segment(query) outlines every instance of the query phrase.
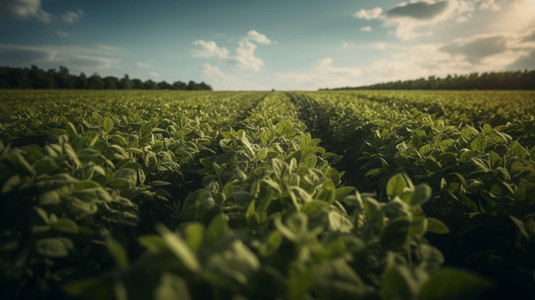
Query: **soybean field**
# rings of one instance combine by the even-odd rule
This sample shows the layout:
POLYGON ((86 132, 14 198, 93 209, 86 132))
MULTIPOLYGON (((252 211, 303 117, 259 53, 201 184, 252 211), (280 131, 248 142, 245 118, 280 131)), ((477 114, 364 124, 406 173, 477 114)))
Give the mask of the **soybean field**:
POLYGON ((162 91, 5 90, 0 92, 0 299, 443 299, 535 299, 535 92, 509 91, 386 91, 250 92, 162 91))

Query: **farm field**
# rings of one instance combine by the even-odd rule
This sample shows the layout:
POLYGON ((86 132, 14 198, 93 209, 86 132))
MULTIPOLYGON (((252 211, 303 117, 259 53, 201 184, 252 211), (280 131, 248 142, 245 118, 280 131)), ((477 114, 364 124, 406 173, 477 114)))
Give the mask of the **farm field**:
POLYGON ((504 91, 359 91, 273 92, 9 90, 0 92, 0 257, 1 299, 388 299, 535 299, 535 92, 504 91))

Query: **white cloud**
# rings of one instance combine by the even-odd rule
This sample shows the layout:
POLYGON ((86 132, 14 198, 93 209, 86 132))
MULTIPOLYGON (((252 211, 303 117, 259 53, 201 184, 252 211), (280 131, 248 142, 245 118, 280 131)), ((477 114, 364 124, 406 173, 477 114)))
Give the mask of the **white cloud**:
POLYGON ((219 90, 243 90, 245 86, 249 90, 265 90, 269 88, 261 84, 262 80, 253 80, 255 81, 244 80, 237 77, 225 74, 219 67, 206 63, 202 65, 201 71, 207 81, 209 81, 213 88, 219 90))
POLYGON ((26 19, 34 18, 42 22, 47 23, 51 21, 52 15, 41 8, 41 0, 2 0, 0 3, 0 13, 8 14, 19 18, 26 19))
POLYGON ((343 44, 343 48, 356 57, 364 55, 359 51, 382 50, 379 60, 374 60, 370 63, 357 66, 362 76, 353 76, 354 82, 349 86, 363 85, 380 82, 413 79, 434 75, 443 76, 450 74, 466 74, 474 72, 485 72, 507 70, 523 70, 535 67, 535 29, 524 33, 511 34, 488 34, 484 35, 478 34, 448 42, 441 42, 418 44, 399 43, 395 44, 385 44, 375 43, 363 44, 347 43, 343 44))
POLYGON ((356 12, 355 12, 353 16, 356 18, 364 19, 368 20, 377 19, 380 17, 383 12, 383 9, 379 7, 374 8, 369 10, 366 10, 362 9, 356 12))
POLYGON ((332 63, 333 59, 330 57, 325 58, 320 60, 320 65, 323 66, 330 66, 332 63))
POLYGON ((59 66, 67 66, 73 73, 84 72, 90 72, 115 69, 119 67, 121 60, 118 55, 123 51, 117 48, 105 45, 100 45, 92 47, 68 46, 56 46, 46 45, 32 46, 10 45, 4 45, 0 44, 0 65, 4 65, 18 67, 25 67, 34 64, 42 68, 56 68, 59 66))
POLYGON ((268 45, 271 44, 271 40, 269 39, 264 35, 259 33, 255 30, 250 30, 247 34, 242 40, 242 41, 247 42, 251 41, 256 43, 268 45))
POLYGON ((136 63, 137 67, 142 68, 151 68, 151 65, 147 63, 139 62, 136 63))
MULTIPOLYGON (((399 39, 406 41, 433 35, 435 31, 444 33, 443 27, 452 27, 448 24, 444 22, 452 19, 455 24, 466 23, 470 23, 476 13, 478 14, 477 23, 487 22, 488 18, 480 15, 486 14, 479 9, 484 8, 488 11, 496 10, 499 5, 503 5, 497 1, 507 1, 505 0, 409 0, 411 1, 401 2, 390 8, 384 8, 378 7, 371 10, 367 10, 361 9, 354 14, 354 17, 368 20, 377 19, 382 20, 385 27, 394 27, 392 33, 399 39)), ((459 29, 455 29, 445 35, 451 36, 453 32, 460 33, 459 29)), ((367 31, 372 29, 367 26, 360 29, 363 31, 367 31)), ((477 24, 469 29, 472 30, 481 27, 477 24)), ((531 1, 529 0, 519 0, 519 2, 531 1)))
POLYGON ((468 22, 468 18, 464 16, 460 16, 462 17, 458 17, 456 20, 457 23, 464 23, 468 22))
POLYGON ((465 1, 457 1, 456 0, 457 12, 462 13, 469 13, 475 11, 475 2, 465 1))
POLYGON ((534 28, 529 31, 525 33, 526 34, 522 37, 522 41, 525 42, 535 42, 535 28, 534 28))
POLYGON ((444 0, 434 2, 420 1, 403 2, 387 10, 385 14, 385 26, 395 27, 395 36, 402 40, 412 40, 421 37, 430 36, 434 33, 431 29, 433 25, 437 24, 446 20, 455 15, 459 8, 465 11, 469 11, 471 6, 465 5, 459 6, 458 0, 444 0))
POLYGON ((225 79, 228 77, 216 66, 211 65, 211 64, 206 63, 202 65, 202 70, 201 72, 205 75, 209 77, 216 77, 221 79, 225 79))
POLYGON ((535 69, 535 50, 532 50, 532 51, 520 57, 516 60, 510 63, 506 68, 508 70, 531 70, 535 69))
POLYGON ((258 46, 250 42, 240 41, 239 46, 236 50, 236 55, 228 58, 228 62, 229 62, 242 69, 247 69, 255 71, 259 71, 261 66, 263 66, 263 62, 259 57, 254 56, 254 52, 258 46))
POLYGON ((56 31, 56 34, 62 37, 69 37, 70 35, 69 33, 62 31, 56 31))
POLYGON ((224 47, 218 47, 215 41, 209 41, 199 40, 192 43, 190 50, 192 57, 209 58, 216 58, 221 63, 229 64, 235 66, 240 69, 246 70, 259 71, 264 63, 260 58, 256 57, 254 52, 258 48, 255 43, 267 45, 272 43, 270 39, 254 30, 250 30, 244 37, 239 40, 238 45, 235 51, 235 55, 230 55, 229 50, 224 47))
POLYGON ((535 0, 517 0, 513 1, 507 0, 411 0, 409 1, 401 2, 390 8, 381 8, 383 13, 372 15, 370 11, 362 10, 355 13, 355 17, 372 19, 376 18, 382 20, 385 27, 393 27, 392 33, 399 39, 406 41, 429 36, 437 36, 436 40, 478 34, 515 32, 535 27, 535 0))
POLYGON ((421 20, 429 20, 434 18, 440 15, 445 12, 450 4, 450 1, 438 1, 434 3, 427 2, 423 1, 415 1, 417 2, 405 3, 401 3, 394 7, 386 11, 387 17, 392 18, 407 18, 421 20))
POLYGON ((479 10, 485 10, 500 11, 501 9, 501 7, 495 3, 495 0, 482 0, 479 6, 479 10))
POLYGON ((460 56, 470 63, 475 64, 480 63, 484 58, 506 52, 508 50, 506 37, 501 35, 494 35, 490 36, 476 36, 465 39, 459 39, 440 48, 440 50, 455 56, 460 56))
POLYGON ((345 49, 351 49, 356 50, 363 49, 380 50, 384 50, 393 48, 393 46, 386 44, 388 43, 382 42, 378 42, 374 43, 363 44, 347 43, 343 43, 342 46, 345 49))
POLYGON ((355 82, 359 81, 362 74, 361 69, 354 67, 339 67, 333 66, 333 59, 329 57, 320 60, 312 67, 298 72, 291 72, 281 73, 277 75, 278 85, 285 89, 291 89, 312 90, 324 87, 337 87, 355 85, 355 82))
POLYGON ((362 27, 361 30, 362 31, 367 32, 371 32, 372 30, 371 26, 364 26, 366 27, 362 27))
POLYGON ((156 72, 150 72, 149 75, 153 77, 159 77, 160 75, 156 72))
POLYGON ((219 48, 214 41, 208 41, 198 40, 192 43, 190 48, 191 54, 194 57, 208 58, 213 57, 225 59, 229 55, 229 51, 225 48, 219 48))
POLYGON ((73 23, 78 20, 85 16, 85 13, 80 9, 79 9, 75 12, 71 11, 67 11, 63 16, 62 14, 62 20, 68 23, 73 23))

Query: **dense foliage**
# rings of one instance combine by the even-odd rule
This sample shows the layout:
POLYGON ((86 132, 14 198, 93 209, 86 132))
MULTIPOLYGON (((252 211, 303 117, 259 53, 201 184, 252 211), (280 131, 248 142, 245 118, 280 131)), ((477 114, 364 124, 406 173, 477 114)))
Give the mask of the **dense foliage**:
POLYGON ((2 298, 177 299, 449 299, 527 298, 535 296, 533 273, 535 241, 535 149, 532 135, 523 132, 533 125, 533 93, 503 93, 401 94, 373 92, 326 92, 304 93, 259 92, 43 91, 5 91, 0 94, 0 266, 2 298), (482 101, 504 106, 504 111, 486 115, 482 101), (513 111, 518 104, 524 111, 513 111))
POLYGON ((78 75, 72 75, 66 67, 59 67, 59 70, 53 69, 43 70, 32 64, 31 68, 0 67, 0 89, 101 89, 111 90, 116 89, 141 89, 154 90, 158 89, 171 90, 212 90, 211 86, 203 82, 199 83, 192 81, 186 83, 179 81, 170 84, 165 81, 157 82, 150 80, 143 81, 139 79, 131 79, 125 74, 123 78, 119 78, 112 76, 101 77, 97 72, 88 77, 83 72, 78 75))
POLYGON ((403 89, 410 90, 499 90, 535 90, 535 70, 513 71, 482 73, 473 73, 466 75, 449 75, 443 78, 432 76, 425 78, 421 78, 414 80, 395 81, 370 85, 366 86, 337 88, 339 90, 352 90, 356 89, 371 90, 399 90, 403 89))

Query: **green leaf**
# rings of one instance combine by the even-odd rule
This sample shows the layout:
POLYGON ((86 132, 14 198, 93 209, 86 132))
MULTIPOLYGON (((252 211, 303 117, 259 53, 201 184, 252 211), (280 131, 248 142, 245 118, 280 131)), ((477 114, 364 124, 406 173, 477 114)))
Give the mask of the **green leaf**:
POLYGON ((188 290, 187 284, 184 279, 171 273, 165 272, 161 277, 160 282, 154 293, 154 300, 174 300, 178 299, 185 300, 191 300, 192 298, 188 290))
POLYGON ((342 201, 346 196, 355 191, 355 188, 353 187, 342 187, 336 189, 335 198, 338 201, 342 201))
POLYGON ((407 187, 406 182, 402 174, 400 173, 399 173, 393 177, 388 181, 387 188, 387 194, 389 197, 393 197, 401 193, 407 187))
POLYGON ((430 199, 432 192, 431 193, 431 188, 426 184, 423 184, 416 186, 413 195, 412 193, 411 206, 421 205, 428 201, 430 199))
POLYGON ((442 151, 442 152, 446 152, 450 151, 455 150, 454 146, 455 142, 453 140, 449 139, 448 139, 440 142, 440 147, 442 151))
POLYGON ((141 138, 150 137, 150 136, 152 133, 152 127, 150 123, 148 121, 141 126, 140 132, 140 136, 141 138))
POLYGON ((396 250, 403 249, 406 245, 411 224, 407 217, 399 217, 388 223, 383 232, 381 236, 381 245, 387 249, 396 250))
MULTIPOLYGON (((113 135, 110 137, 119 145, 123 147, 127 147, 128 145, 128 143, 125 138, 117 134, 113 135)), ((113 125, 112 126, 113 128, 113 125)))
POLYGON ((161 249, 165 248, 166 244, 164 240, 161 236, 153 234, 149 235, 144 235, 138 238, 139 243, 145 247, 148 251, 153 252, 157 252, 161 249))
POLYGON ((523 221, 513 216, 510 216, 511 219, 524 237, 529 240, 530 238, 529 234, 523 221))
POLYGON ((372 299, 376 298, 372 287, 366 285, 352 267, 347 264, 344 260, 340 259, 325 261, 323 263, 315 265, 312 270, 314 277, 314 282, 312 288, 317 295, 316 299, 372 299))
POLYGON ((255 207, 255 202, 256 201, 252 200, 249 205, 246 212, 245 217, 248 223, 251 224, 255 224, 257 219, 255 207))
POLYGON ((474 138, 470 144, 471 149, 477 152, 482 153, 484 152, 487 144, 487 139, 484 134, 480 134, 474 138))
POLYGON ((72 220, 67 218, 62 218, 53 223, 50 224, 52 228, 58 231, 70 233, 78 233, 79 229, 77 224, 72 220))
POLYGON ((194 272, 200 271, 201 266, 197 258, 188 245, 185 241, 162 225, 161 225, 156 228, 160 233, 164 239, 171 252, 177 256, 187 269, 194 272))
POLYGON ((324 201, 316 200, 312 200, 307 202, 303 205, 303 206, 301 211, 309 216, 313 216, 326 210, 330 207, 330 204, 324 201))
POLYGON ((427 219, 423 216, 416 216, 418 217, 413 217, 409 231, 409 237, 417 236, 421 236, 424 235, 427 230, 427 219))
POLYGON ((198 251, 202 244, 204 239, 204 227, 199 223, 194 222, 187 225, 183 231, 186 242, 189 246, 194 252, 198 252, 198 251))
POLYGON ((124 151, 140 155, 144 154, 143 150, 138 149, 134 148, 126 148, 128 149, 124 149, 124 151))
POLYGON ((204 167, 211 170, 213 167, 213 162, 211 158, 207 157, 205 158, 200 158, 200 164, 204 167))
POLYGON ((114 122, 108 117, 106 117, 103 122, 103 127, 104 131, 108 133, 112 130, 114 126, 114 122))
POLYGON ((252 279, 256 271, 260 269, 260 262, 254 253, 241 241, 236 239, 229 243, 226 243, 223 247, 215 249, 207 260, 207 268, 221 275, 226 278, 231 278, 246 287, 250 279, 252 279))
POLYGON ((43 209, 39 207, 35 206, 34 205, 34 209, 45 223, 48 224, 50 221, 47 212, 43 209))
POLYGON ((11 191, 21 183, 20 175, 18 174, 11 177, 6 181, 2 187, 2 193, 7 193, 11 191))
POLYGON ((128 257, 127 253, 123 246, 116 240, 113 237, 109 236, 106 239, 106 244, 108 249, 114 258, 119 267, 123 269, 127 269, 129 264, 128 257))
POLYGON ((488 124, 484 124, 482 130, 483 133, 486 134, 490 133, 492 131, 492 127, 488 124))
POLYGON ((247 137, 244 133, 240 139, 242 143, 249 152, 253 155, 255 155, 255 151, 253 150, 252 146, 247 137))
POLYGON ((68 255, 68 250, 72 245, 72 241, 69 246, 70 239, 64 239, 69 241, 68 242, 63 240, 60 238, 44 238, 36 241, 36 251, 41 254, 45 256, 54 257, 63 257, 68 255))
POLYGON ((475 136, 479 134, 479 132, 474 128, 470 126, 467 126, 461 130, 462 135, 466 140, 470 140, 475 136))
POLYGON ((262 150, 258 152, 257 153, 257 157, 256 157, 259 161, 263 160, 267 157, 268 151, 266 150, 262 150))
POLYGON ((259 254, 263 257, 267 257, 272 255, 276 253, 282 243, 283 239, 283 235, 278 231, 273 231, 269 236, 266 242, 261 245, 259 249, 259 254))
POLYGON ((329 180, 330 181, 325 182, 316 197, 317 201, 318 200, 324 201, 330 204, 334 202, 336 194, 336 189, 334 184, 333 181, 329 180))
POLYGON ((485 292, 489 291, 492 286, 491 282, 472 273, 462 270, 451 268, 444 268, 431 275, 420 291, 420 298, 423 300, 446 300, 453 299, 460 300, 479 299, 485 292))
POLYGON ((516 141, 511 144, 509 149, 513 155, 523 160, 527 157, 528 153, 525 148, 520 145, 517 141, 516 141))
POLYGON ((381 169, 379 168, 374 168, 376 169, 372 169, 366 172, 364 176, 372 176, 381 172, 381 169))
POLYGON ((225 216, 223 215, 217 215, 217 216, 213 218, 207 230, 206 236, 206 240, 209 245, 213 244, 214 243, 222 236, 230 232, 227 221, 225 220, 225 216))
POLYGON ((130 187, 130 181, 121 178, 117 178, 109 181, 108 184, 110 187, 117 188, 126 188, 130 187))
POLYGON ((383 277, 383 281, 381 290, 381 294, 383 299, 414 299, 417 292, 418 286, 416 281, 415 281, 411 272, 406 266, 396 265, 392 265, 385 273, 383 277))
POLYGON ((467 161, 474 156, 475 152, 473 150, 463 149, 463 150, 460 156, 460 160, 463 161, 467 161))
POLYGON ((280 217, 279 217, 274 220, 274 222, 275 226, 280 233, 289 240, 292 241, 296 241, 297 239, 297 237, 295 233, 283 224, 282 223, 280 217))
POLYGON ((496 168, 499 167, 501 160, 500 156, 496 153, 493 151, 492 151, 488 154, 489 158, 489 164, 492 168, 496 168))
POLYGON ((75 166, 79 166, 80 164, 80 162, 77 154, 70 144, 66 143, 63 146, 65 152, 71 161, 77 165, 75 166))
POLYGON ((12 151, 9 155, 10 162, 14 164, 16 167, 21 168, 25 170, 30 174, 34 174, 36 173, 33 167, 28 163, 26 159, 22 154, 18 152, 12 151))
POLYGON ((441 221, 437 219, 433 218, 427 218, 428 224, 427 231, 433 233, 442 234, 449 233, 449 230, 445 224, 441 221))
POLYGON ((499 144, 503 144, 507 143, 507 137, 502 133, 498 131, 494 130, 493 130, 487 134, 487 138, 494 143, 499 144))
POLYGON ((431 145, 427 144, 425 145, 424 145, 420 147, 418 152, 423 155, 424 154, 428 153, 431 149, 431 145))
POLYGON ((364 201, 364 209, 366 216, 368 220, 372 225, 375 231, 380 233, 384 225, 384 214, 381 208, 381 204, 376 201, 375 199, 369 198, 365 198, 364 201))
POLYGON ((396 150, 397 148, 398 152, 402 152, 400 153, 406 152, 409 148, 405 142, 403 142, 396 145, 396 150))
POLYGON ((350 232, 353 227, 351 220, 337 211, 332 211, 328 213, 329 226, 329 230, 331 231, 350 232))

